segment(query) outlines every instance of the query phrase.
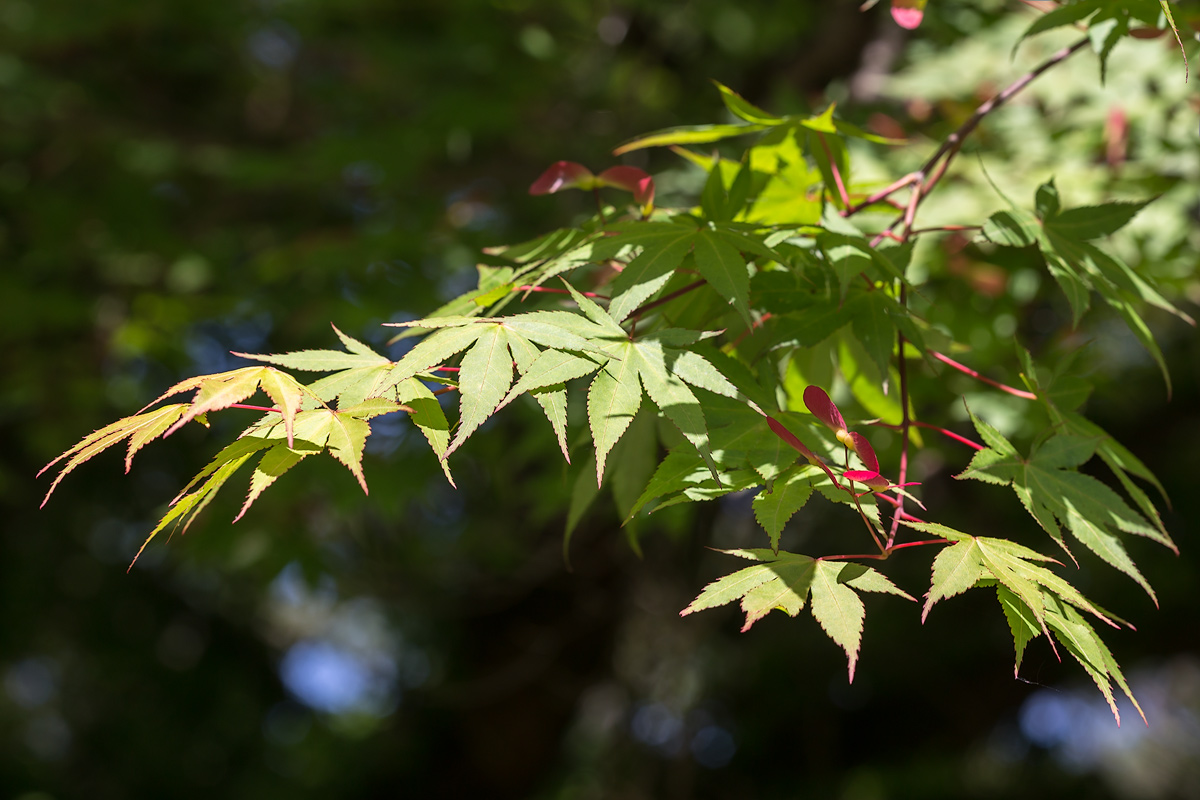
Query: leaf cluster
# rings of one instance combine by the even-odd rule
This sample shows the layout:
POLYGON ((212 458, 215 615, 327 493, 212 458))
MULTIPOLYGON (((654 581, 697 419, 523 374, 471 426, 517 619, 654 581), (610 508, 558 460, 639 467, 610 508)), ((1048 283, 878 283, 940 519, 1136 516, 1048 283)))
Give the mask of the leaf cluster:
MULTIPOLYGON (((914 515, 936 515, 916 498, 914 449, 929 447, 920 429, 977 451, 958 477, 1011 487, 1030 517, 1074 560, 1066 534, 1155 595, 1121 540, 1135 534, 1174 547, 1149 496, 1132 478, 1158 485, 1153 473, 1078 411, 1090 389, 1067 360, 1051 373, 1017 351, 1028 390, 985 382, 1044 409, 1050 420, 1024 454, 996 428, 971 414, 980 444, 944 427, 948 403, 931 396, 914 403, 910 379, 919 371, 936 383, 949 367, 983 377, 945 354, 970 350, 914 312, 908 300, 922 289, 911 268, 918 239, 952 231, 917 228, 915 218, 942 175, 919 171, 885 186, 856 183, 851 148, 896 145, 840 119, 833 105, 814 115, 772 115, 718 83, 721 100, 736 122, 668 129, 635 139, 615 152, 666 146, 705 177, 695 206, 652 209, 653 185, 638 179, 639 204, 624 210, 601 204, 594 217, 519 245, 491 248, 476 287, 419 320, 394 324, 407 350, 394 361, 335 329, 344 349, 241 355, 261 365, 181 381, 150 405, 194 389, 192 400, 139 413, 98 430, 51 463, 66 462, 51 486, 105 448, 127 441, 126 468, 143 445, 213 413, 237 408, 261 414, 178 494, 146 541, 173 525, 186 529, 236 471, 257 458, 238 519, 278 478, 311 455, 330 454, 367 491, 362 454, 376 418, 402 412, 423 434, 451 484, 450 459, 493 415, 526 395, 539 406, 565 460, 579 466, 566 525, 568 535, 598 494, 608 489, 626 526, 660 509, 746 491, 770 548, 728 551, 756 563, 710 583, 683 615, 737 601, 746 615, 745 630, 776 607, 794 618, 806 605, 829 638, 845 652, 852 680, 864 635, 862 591, 913 598, 872 565, 938 548, 923 610, 974 587, 995 587, 1015 640, 1018 669, 1028 642, 1043 634, 1076 658, 1112 705, 1113 685, 1130 694, 1120 669, 1084 615, 1113 626, 1115 619, 1044 564, 1058 562, 1011 539, 963 533, 914 515), (867 547, 813 556, 779 549, 789 524, 815 494, 832 502, 845 525, 836 542, 867 532, 867 547), (1079 469, 1095 455, 1111 468, 1136 510, 1113 489, 1079 469), (756 138, 737 160, 687 149, 747 136, 756 138), (879 425, 898 432, 898 452, 879 459, 867 434, 879 425), (260 391, 273 406, 246 405, 260 391), (325 373, 306 384, 292 372, 325 373), (912 541, 914 530, 937 538, 912 541), (453 424, 444 411, 457 402, 453 424)), ((999 247, 1034 248, 1066 296, 1078 326, 1098 293, 1167 372, 1162 354, 1140 310, 1150 304, 1189 321, 1147 277, 1095 244, 1126 225, 1149 201, 1064 208, 1051 181, 1037 191, 1032 212, 1011 205, 978 224, 983 240, 999 247)), ((1150 4, 1081 1, 1049 13, 1028 34, 1087 18, 1102 56, 1150 4)), ((973 118, 928 163, 944 170, 979 119, 973 118)), ((551 174, 594 175, 587 168, 560 161, 551 174)), ((535 193, 551 192, 558 183, 538 180, 535 193)), ((597 193, 618 183, 591 180, 597 193)))

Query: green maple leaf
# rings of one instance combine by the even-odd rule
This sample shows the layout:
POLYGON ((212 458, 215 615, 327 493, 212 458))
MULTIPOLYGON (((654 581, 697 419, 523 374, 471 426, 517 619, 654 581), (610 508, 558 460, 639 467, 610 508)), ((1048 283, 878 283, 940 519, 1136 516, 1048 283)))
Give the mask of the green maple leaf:
POLYGON ((1111 489, 1096 479, 1075 469, 1091 457, 1098 443, 1092 439, 1068 434, 1056 436, 1035 447, 1029 457, 1024 457, 996 430, 980 420, 972 412, 971 417, 979 434, 988 446, 975 454, 967 470, 957 476, 1000 485, 1011 485, 1024 506, 1044 530, 1070 555, 1070 550, 1064 539, 1060 525, 1106 562, 1133 578, 1158 604, 1153 590, 1132 561, 1118 533, 1130 533, 1161 541, 1164 537, 1152 524, 1131 508, 1111 489))
POLYGON ((612 297, 608 314, 617 322, 622 321, 632 312, 664 287, 691 252, 697 233, 697 226, 672 223, 655 223, 645 222, 632 225, 614 237, 615 241, 642 248, 640 253, 625 265, 611 285, 612 297))
POLYGON ((1045 629, 1043 596, 1049 593, 1115 627, 1111 619, 1063 579, 1040 564, 1058 561, 1006 539, 972 536, 939 524, 905 521, 908 527, 943 538, 954 543, 940 551, 933 563, 931 584, 922 613, 922 622, 937 602, 960 594, 973 587, 981 580, 994 580, 1020 598, 1030 609, 1039 626, 1045 629))
MULTIPOLYGON (((243 357, 264 361, 296 369, 333 372, 305 387, 304 409, 313 410, 333 404, 342 410, 363 406, 368 400, 377 399, 389 400, 409 412, 411 422, 418 427, 440 460, 444 474, 453 486, 454 482, 444 457, 449 445, 449 427, 443 411, 435 396, 419 379, 409 378, 397 381, 394 375, 394 363, 365 344, 345 334, 334 326, 335 332, 348 351, 312 350, 280 355, 238 354, 243 357)), ((448 327, 457 326, 465 317, 439 319, 437 325, 448 327)), ((278 465, 289 460, 279 455, 275 477, 282 473, 278 465)), ((273 426, 269 416, 263 422, 268 427, 273 426)), ((255 494, 243 509, 243 514, 253 499, 255 494)))
POLYGON ((42 502, 43 508, 59 483, 75 468, 111 446, 128 439, 129 443, 125 460, 125 472, 129 472, 134 455, 147 443, 173 427, 188 407, 188 404, 171 404, 155 410, 120 419, 90 434, 40 470, 38 476, 65 458, 67 462, 53 481, 42 502))
POLYGON ((322 409, 300 411, 296 416, 290 434, 279 414, 270 414, 247 429, 237 440, 220 451, 209 464, 189 482, 171 502, 168 510, 149 534, 134 558, 134 563, 153 538, 169 526, 181 526, 184 533, 230 478, 257 452, 266 450, 252 476, 248 494, 234 522, 241 519, 256 499, 283 474, 305 458, 326 450, 352 474, 365 493, 369 491, 362 468, 362 458, 365 442, 370 434, 369 418, 407 409, 397 402, 382 398, 374 398, 344 410, 322 409))
POLYGON ((612 314, 567 285, 580 310, 601 329, 602 333, 594 341, 610 358, 598 372, 588 392, 588 416, 595 446, 597 483, 602 483, 607 455, 625 432, 640 407, 643 390, 660 412, 678 428, 705 460, 714 479, 720 482, 717 468, 711 457, 707 425, 702 406, 690 387, 697 387, 733 398, 741 398, 738 389, 702 356, 670 345, 694 342, 700 334, 676 329, 662 330, 631 340, 612 314))
MULTIPOLYGON (((439 456, 444 460, 502 405, 511 401, 510 391, 515 377, 538 365, 539 372, 545 365, 538 360, 543 353, 536 345, 572 353, 603 352, 587 338, 603 334, 604 330, 581 315, 563 311, 541 311, 509 317, 455 317, 394 324, 398 326, 434 328, 434 332, 415 346, 398 362, 388 367, 372 388, 372 394, 386 397, 399 386, 417 376, 428 377, 428 373, 465 350, 459 367, 457 386, 460 396, 460 417, 454 438, 439 456)), ((521 390, 533 392, 547 415, 565 452, 566 392, 546 383, 536 384, 536 379, 520 384, 521 390)))
POLYGON ((753 511, 756 519, 769 534, 772 551, 778 553, 780 536, 784 527, 791 517, 803 507, 814 491, 809 474, 816 469, 806 464, 791 469, 770 483, 769 487, 758 494, 752 502, 753 511))
MULTIPOLYGON (((1112 654, 1093 628, 1073 604, 1051 594, 1043 595, 1043 614, 1045 623, 1052 635, 1084 669, 1105 698, 1118 725, 1121 721, 1113 689, 1114 682, 1134 706, 1145 723, 1145 715, 1112 654)), ((1033 612, 1022 599, 1002 585, 997 585, 997 596, 1013 634, 1016 651, 1015 675, 1019 670, 1026 645, 1042 633, 1034 624, 1033 612)))
POLYGON ((937 602, 978 586, 995 585, 998 597, 1013 636, 1016 655, 1013 675, 1018 675, 1027 643, 1044 633, 1052 645, 1055 639, 1083 666, 1107 700, 1119 725, 1120 718, 1116 707, 1111 684, 1115 681, 1134 704, 1141 711, 1111 653, 1080 612, 1086 613, 1112 627, 1118 627, 1112 615, 1092 603, 1065 580, 1041 565, 1054 559, 1007 540, 972 536, 939 524, 905 521, 905 526, 946 539, 953 544, 940 552, 933 562, 931 584, 922 613, 922 622, 937 602))
POLYGON ((849 679, 852 683, 860 648, 865 608, 857 593, 863 591, 894 594, 913 601, 911 596, 899 589, 881 573, 857 563, 823 560, 786 552, 775 553, 765 549, 719 551, 760 563, 725 576, 710 584, 681 612, 681 616, 738 601, 746 616, 743 632, 772 610, 780 609, 793 618, 808 604, 814 617, 826 633, 847 654, 849 679))
POLYGON ((618 232, 606 246, 626 244, 641 247, 641 252, 626 265, 611 285, 613 297, 607 313, 619 323, 661 290, 687 259, 716 292, 736 309, 748 326, 752 324, 748 306, 750 278, 746 260, 739 246, 746 250, 755 248, 753 240, 710 225, 641 222, 615 227, 618 232))
POLYGON ((1024 370, 1023 376, 1028 384, 1048 410, 1052 423, 1065 433, 1091 440, 1096 444, 1096 454, 1114 473, 1125 490, 1148 520, 1152 522, 1159 534, 1156 540, 1178 553, 1177 549, 1169 535, 1154 504, 1143 490, 1132 481, 1131 475, 1139 478, 1154 486, 1165 501, 1169 502, 1164 487, 1140 459, 1101 428, 1088 420, 1075 410, 1083 402, 1092 386, 1081 379, 1065 374, 1070 361, 1065 361, 1053 376, 1035 369, 1028 351, 1018 347, 1018 354, 1024 370))
MULTIPOLYGON (((1117 42, 1129 33, 1131 22, 1137 21, 1149 26, 1157 27, 1160 12, 1164 15, 1183 51, 1182 43, 1167 0, 1074 0, 1063 5, 1038 18, 1024 33, 1018 43, 1034 34, 1087 20, 1087 34, 1093 49, 1100 58, 1102 83, 1106 79, 1107 60, 1117 42)), ((1185 74, 1186 80, 1187 57, 1184 51, 1185 74)))
POLYGON ((198 376, 177 383, 144 408, 149 408, 174 395, 195 389, 193 400, 186 404, 174 404, 121 419, 90 434, 44 467, 38 475, 65 459, 66 463, 51 485, 43 502, 43 506, 60 482, 73 470, 102 451, 125 440, 129 440, 125 463, 128 472, 134 455, 151 440, 159 436, 168 436, 193 419, 204 423, 207 413, 231 407, 248 398, 261 389, 274 401, 288 441, 292 440, 294 422, 300 411, 302 396, 308 391, 292 377, 271 367, 247 367, 218 374, 198 376))
POLYGON ((1054 182, 1050 181, 1038 188, 1036 195, 1037 216, 1015 207, 992 215, 982 229, 983 236, 996 244, 1018 247, 1037 245, 1049 271, 1065 294, 1072 309, 1073 324, 1077 326, 1090 305, 1092 291, 1096 291, 1124 320, 1132 333, 1153 357, 1163 374, 1169 396, 1171 392, 1170 376, 1161 350, 1137 309, 1137 304, 1147 303, 1167 311, 1194 325, 1193 319, 1170 303, 1152 284, 1117 257, 1100 249, 1092 240, 1113 234, 1129 222, 1149 201, 1138 203, 1117 202, 1062 210, 1054 182))

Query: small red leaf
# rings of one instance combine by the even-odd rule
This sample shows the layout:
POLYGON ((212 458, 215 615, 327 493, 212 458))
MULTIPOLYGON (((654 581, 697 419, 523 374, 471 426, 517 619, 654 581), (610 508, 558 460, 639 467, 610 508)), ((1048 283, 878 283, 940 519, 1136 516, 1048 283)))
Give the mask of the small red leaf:
POLYGON ((923 10, 928 0, 892 0, 891 14, 895 22, 900 26, 909 30, 916 29, 921 23, 923 19, 923 10))
POLYGON ((597 176, 597 185, 614 187, 623 189, 632 193, 636 203, 643 206, 651 204, 654 198, 655 188, 653 178, 643 170, 630 166, 616 166, 605 170, 597 176))
POLYGON ((840 412, 825 391, 818 386, 810 385, 804 390, 803 399, 806 406, 811 412, 836 434, 846 430, 846 425, 840 412))
POLYGON ((769 426, 774 433, 803 455, 810 463, 815 465, 820 463, 820 459, 809 449, 789 430, 781 423, 773 418, 767 416, 767 421, 769 426))
POLYGON ((878 473, 879 469, 879 463, 873 448, 865 437, 861 433, 853 432, 847 435, 851 440, 851 447, 864 463, 868 470, 878 473))
POLYGON ((532 196, 553 193, 565 188, 590 188, 594 179, 593 173, 584 166, 575 162, 558 161, 549 168, 530 186, 529 192, 532 196))

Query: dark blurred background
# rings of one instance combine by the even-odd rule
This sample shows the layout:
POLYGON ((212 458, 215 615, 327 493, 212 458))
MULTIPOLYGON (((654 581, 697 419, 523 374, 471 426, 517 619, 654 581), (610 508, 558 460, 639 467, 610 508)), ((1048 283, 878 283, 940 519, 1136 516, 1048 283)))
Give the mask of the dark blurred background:
MULTIPOLYGON (((369 499, 337 464, 304 462, 233 527, 237 489, 220 498, 186 536, 153 543, 129 575, 124 570, 168 498, 252 417, 230 412, 145 449, 127 476, 115 452, 82 467, 39 512, 48 480, 33 473, 89 431, 136 410, 179 378, 238 366, 230 354, 334 346, 330 324, 383 348, 390 332, 379 323, 420 317, 473 284, 479 248, 528 238, 585 213, 587 197, 528 198, 524 189, 554 159, 605 168, 620 141, 659 127, 723 119, 712 77, 779 113, 819 110, 832 98, 852 121, 914 136, 912 148, 872 155, 876 178, 899 174, 1021 66, 1008 60, 1020 3, 938 1, 912 43, 880 6, 862 14, 855 2, 492 0, 217 0, 177 3, 4 0, 0 5, 0 498, 0 796, 30 800, 67 798, 320 797, 667 798, 1200 797, 1200 677, 1196 551, 1199 351, 1191 328, 1152 314, 1175 374, 1170 404, 1154 366, 1100 315, 1090 336, 1100 350, 1091 415, 1160 474, 1176 505, 1166 516, 1182 556, 1136 540, 1130 550, 1160 594, 1157 612, 1133 583, 1090 560, 1073 581, 1140 629, 1107 636, 1152 721, 1147 730, 1128 707, 1120 731, 1076 664, 1060 664, 1039 640, 1013 681, 1011 638, 994 599, 980 591, 938 606, 923 629, 912 605, 871 597, 859 676, 847 686, 843 656, 810 620, 773 615, 744 635, 732 608, 679 620, 678 609, 729 565, 703 547, 758 544, 747 498, 660 514, 639 529, 643 557, 635 556, 608 505, 598 504, 572 540, 573 573, 564 568, 561 539, 570 478, 537 411, 513 407, 455 456, 456 492, 405 421, 384 420, 368 444, 369 499)), ((1033 104, 978 134, 1015 170, 1086 174, 1090 190, 1165 195, 1157 234, 1130 238, 1126 256, 1154 267, 1180 302, 1196 301, 1195 109, 1182 94, 1177 55, 1161 42, 1141 43, 1139 84, 1094 93, 1095 61, 1046 108, 1033 104), (1105 132, 1116 91, 1131 134, 1105 132)), ((988 361, 1012 364, 1011 336, 1042 341, 1062 325, 1063 302, 1022 263, 990 264, 961 241, 928 252, 930 312, 988 361)), ((941 520, 1030 533, 1032 524, 1007 490, 952 482, 962 462, 927 465, 941 520)), ((628 160, 655 172, 668 199, 696 186, 696 175, 666 152, 628 160)), ((928 560, 888 569, 914 595, 926 586, 928 560)), ((1020 433, 1020 408, 991 397, 989 409, 1020 433)), ((952 393, 985 388, 952 381, 952 393)))

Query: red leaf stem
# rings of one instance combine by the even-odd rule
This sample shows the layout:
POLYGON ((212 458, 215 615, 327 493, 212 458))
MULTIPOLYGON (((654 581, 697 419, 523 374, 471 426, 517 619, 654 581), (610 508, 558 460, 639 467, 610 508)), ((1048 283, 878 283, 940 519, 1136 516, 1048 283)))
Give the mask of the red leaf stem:
MULTIPOLYGON (((935 544, 950 544, 949 540, 941 539, 933 539, 931 540, 925 540, 914 542, 908 542, 891 546, 890 551, 911 547, 935 544)), ((906 515, 906 518, 915 519, 906 515)))
MULTIPOLYGON (((925 422, 913 420, 911 424, 915 426, 935 431, 976 450, 984 450, 984 446, 967 438, 939 426, 925 422)), ((893 430, 900 430, 901 426, 876 421, 868 424, 887 428, 893 430)))
MULTIPOLYGON (((543 293, 570 294, 569 290, 541 286, 526 285, 517 287, 514 291, 530 293, 532 292, 543 293)), ((607 295, 591 292, 580 292, 580 294, 586 297, 606 300, 610 299, 607 295)))
POLYGON ((831 171, 842 202, 845 208, 849 208, 851 204, 848 194, 838 167, 831 151, 826 141, 823 133, 818 132, 817 136, 826 155, 829 161, 831 171))
POLYGON ((955 369, 1009 394, 1025 399, 1034 400, 1038 399, 1036 394, 1009 386, 989 378, 939 352, 930 350, 930 355, 955 369))
POLYGON ((235 403, 226 407, 230 408, 234 408, 267 412, 282 413, 279 408, 270 407, 266 407, 255 405, 235 403))
POLYGON ((753 322, 750 328, 743 331, 730 345, 733 349, 737 349, 746 338, 751 335, 765 323, 771 319, 773 315, 769 312, 763 314, 760 318, 753 322))

